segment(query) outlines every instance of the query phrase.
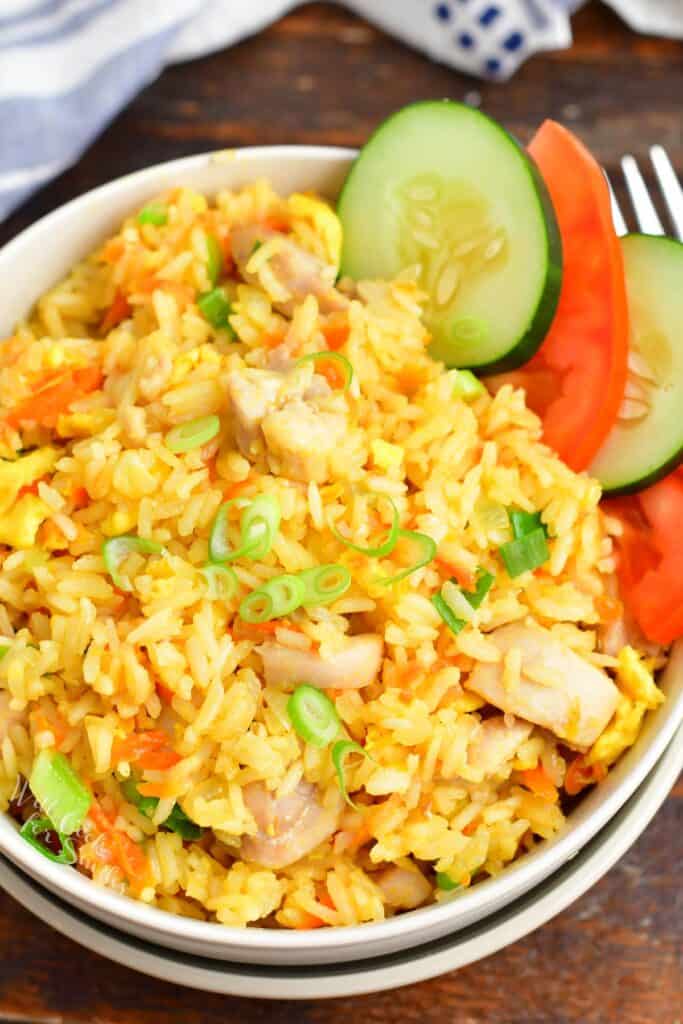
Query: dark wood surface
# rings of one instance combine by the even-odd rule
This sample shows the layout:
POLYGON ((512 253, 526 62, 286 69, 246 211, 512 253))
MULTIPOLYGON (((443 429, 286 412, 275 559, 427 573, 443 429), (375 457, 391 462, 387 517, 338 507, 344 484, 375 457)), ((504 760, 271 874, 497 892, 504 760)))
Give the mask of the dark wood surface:
MULTIPOLYGON (((478 102, 526 141, 542 118, 550 115, 575 128, 608 169, 615 171, 622 152, 645 154, 650 143, 664 142, 679 168, 683 168, 683 44, 634 36, 607 10, 593 3, 576 17, 573 50, 539 57, 526 64, 509 84, 484 84, 434 64, 339 9, 326 5, 307 5, 257 37, 229 51, 168 70, 131 105, 75 166, 0 227, 0 243, 51 209, 90 188, 147 164, 209 149, 260 143, 309 142, 357 145, 388 112, 411 100, 444 96, 478 102)), ((265 1021, 342 1024, 355 1015, 366 1024, 451 1024, 679 1024, 683 1019, 683 896, 680 865, 683 848, 683 783, 679 783, 653 823, 626 858, 587 895, 532 936, 479 964, 399 992, 344 1001, 276 1004, 208 996, 151 980, 113 965, 62 938, 0 893, 0 1022, 119 1024, 250 1024, 265 1021)))

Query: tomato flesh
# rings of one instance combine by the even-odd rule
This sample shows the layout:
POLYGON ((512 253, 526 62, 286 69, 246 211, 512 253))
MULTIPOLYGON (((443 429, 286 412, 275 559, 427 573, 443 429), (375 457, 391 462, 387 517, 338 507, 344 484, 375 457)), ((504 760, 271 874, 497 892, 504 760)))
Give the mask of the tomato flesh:
POLYGON ((605 503, 605 511, 619 517, 624 528, 623 536, 618 540, 619 566, 618 571, 622 595, 642 631, 649 640, 662 644, 668 644, 683 636, 683 548, 679 536, 680 525, 683 520, 683 472, 679 470, 639 494, 605 503))
POLYGON ((494 385, 508 381, 527 390, 527 402, 543 420, 544 439, 575 472, 588 467, 615 423, 626 385, 628 345, 628 320, 622 251, 612 223, 609 190, 599 165, 576 137, 555 122, 545 121, 528 147, 552 196, 563 245, 563 283, 557 312, 548 334, 536 355, 521 369, 494 379, 494 385))

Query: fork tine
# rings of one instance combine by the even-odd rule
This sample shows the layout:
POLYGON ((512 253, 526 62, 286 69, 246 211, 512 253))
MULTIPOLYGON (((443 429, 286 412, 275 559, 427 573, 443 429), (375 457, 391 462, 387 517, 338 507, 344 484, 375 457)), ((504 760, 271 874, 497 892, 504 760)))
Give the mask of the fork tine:
POLYGON ((606 172, 604 172, 610 195, 613 222, 616 234, 620 236, 627 234, 628 229, 609 177, 606 172))
POLYGON ((668 155, 662 146, 656 145, 650 149, 650 154, 663 197, 672 221, 677 238, 683 242, 683 190, 668 155))
POLYGON ((664 235, 665 231, 650 197, 646 185, 634 156, 627 155, 622 158, 621 163, 622 168, 640 231, 644 233, 654 235, 664 235))

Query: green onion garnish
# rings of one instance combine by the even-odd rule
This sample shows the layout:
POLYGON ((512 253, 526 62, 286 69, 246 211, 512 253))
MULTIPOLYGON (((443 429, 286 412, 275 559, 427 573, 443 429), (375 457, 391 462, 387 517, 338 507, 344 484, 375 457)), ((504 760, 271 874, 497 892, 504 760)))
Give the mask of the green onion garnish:
POLYGON ((168 219, 168 209, 164 204, 158 203, 152 203, 142 209, 137 216, 138 223, 142 225, 147 224, 151 224, 155 226, 162 226, 166 224, 168 219))
POLYGON ((212 234, 206 234, 207 266, 207 273, 212 286, 215 286, 220 276, 223 264, 223 253, 218 239, 212 234))
POLYGON ((547 530, 541 519, 541 512, 530 513, 514 508, 509 508, 508 515, 513 534, 513 539, 500 547, 499 551, 509 576, 515 578, 525 572, 539 567, 549 560, 550 555, 547 543, 547 530))
POLYGON ((270 595, 273 605, 274 617, 279 618, 290 614, 302 604, 306 595, 306 585, 299 575, 289 574, 282 574, 272 578, 259 589, 264 590, 270 595))
MULTIPOLYGON (((185 813, 180 806, 176 803, 167 819, 161 824, 161 828, 177 833, 185 840, 197 840, 203 835, 204 829, 193 822, 185 813)), ((121 789, 126 799, 132 804, 147 818, 152 818, 160 801, 156 797, 144 797, 139 793, 136 782, 131 778, 121 784, 121 789)))
POLYGON ((212 600, 230 601, 239 590, 239 581, 233 570, 226 566, 215 564, 208 564, 199 570, 207 584, 207 595, 212 600))
POLYGON ((92 803, 92 796, 80 779, 65 756, 54 751, 43 750, 36 756, 29 781, 29 786, 33 795, 44 813, 50 819, 55 831, 68 835, 75 833, 81 828, 92 803))
POLYGON ((0 660, 2 660, 9 651, 11 646, 7 644, 0 644, 0 660))
POLYGON ((385 540, 381 545, 370 547, 359 546, 348 540, 333 526, 330 527, 332 533, 339 541, 349 548, 369 557, 384 558, 391 554, 397 543, 399 536, 399 512, 393 499, 387 495, 372 492, 370 496, 382 498, 389 502, 392 510, 392 522, 385 540))
POLYGON ((360 810, 357 806, 351 799, 348 794, 345 776, 345 767, 344 763, 347 756, 353 753, 357 753, 370 760, 374 760, 362 746, 354 741, 346 740, 340 740, 334 744, 331 755, 333 764, 337 775, 338 785, 344 799, 353 809, 360 810))
POLYGON ((348 590, 351 584, 351 575, 348 569, 340 564, 334 563, 303 570, 298 575, 305 587, 305 596, 301 603, 305 606, 313 604, 317 605, 331 603, 348 590))
POLYGON ((436 883, 439 889, 446 891, 453 891, 462 887, 461 883, 455 882, 446 872, 436 872, 436 883))
POLYGON ((228 510, 234 501, 227 502, 219 508, 211 528, 209 540, 209 557, 212 562, 221 563, 243 557, 261 559, 270 551, 280 525, 280 507, 277 499, 269 495, 260 495, 245 507, 240 521, 241 537, 239 546, 232 551, 229 547, 227 537, 227 522, 228 510))
POLYGON ((253 624, 258 624, 269 621, 277 617, 275 612, 272 595, 263 588, 258 588, 244 598, 239 607, 239 614, 243 621, 253 624))
POLYGON ((213 439, 218 433, 220 429, 220 421, 217 415, 208 415, 174 427, 166 434, 165 443, 168 449, 175 453, 183 453, 203 446, 213 439))
POLYGON ((204 318, 216 329, 228 329, 232 332, 228 319, 231 313, 231 305, 223 289, 217 286, 210 291, 202 294, 197 299, 197 305, 204 318))
POLYGON ((294 692, 287 702, 287 713, 298 736, 307 743, 320 748, 327 746, 337 735, 341 726, 340 720, 334 704, 321 690, 307 684, 301 684, 294 692))
POLYGON ((431 597, 432 602, 444 623, 448 626, 452 633, 456 635, 464 628, 466 624, 465 620, 458 618, 439 592, 431 597))
POLYGON ((430 563, 435 557, 437 550, 437 544, 432 538, 425 534, 416 531, 399 529, 398 536, 409 539, 418 544, 422 551, 420 558, 412 565, 396 574, 390 577, 379 580, 382 585, 392 585, 402 580, 421 568, 430 563))
POLYGON ((106 568, 113 582, 118 589, 129 592, 133 589, 132 584, 119 573, 119 566, 130 553, 162 555, 165 549, 159 543, 132 535, 123 535, 106 540, 102 546, 102 553, 106 568))
POLYGON ((308 362, 324 361, 336 363, 343 370, 344 378, 343 390, 348 391, 353 379, 353 368, 351 362, 342 354, 334 351, 326 350, 305 355, 296 360, 295 366, 308 362))
POLYGON ((494 575, 482 568, 478 569, 476 583, 474 591, 462 591, 472 608, 478 609, 484 601, 495 580, 494 575))
POLYGON ((454 383, 453 394, 453 398, 459 398, 466 402, 473 401, 481 395, 486 393, 486 388, 479 379, 470 370, 458 370, 453 372, 455 377, 454 383))
POLYGON ((21 837, 46 858, 54 863, 71 866, 77 862, 77 856, 72 841, 68 836, 56 829, 48 818, 31 818, 25 822, 20 831, 21 837), (40 841, 40 836, 54 831, 58 838, 61 849, 59 853, 55 853, 40 841))

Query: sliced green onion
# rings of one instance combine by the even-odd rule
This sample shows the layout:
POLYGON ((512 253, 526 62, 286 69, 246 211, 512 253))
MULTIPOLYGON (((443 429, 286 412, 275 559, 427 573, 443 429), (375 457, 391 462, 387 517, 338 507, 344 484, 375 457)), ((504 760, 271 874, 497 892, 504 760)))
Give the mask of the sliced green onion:
POLYGON ((164 204, 158 203, 152 203, 142 209, 137 216, 138 223, 142 225, 147 224, 151 224, 155 226, 162 226, 166 224, 168 219, 168 208, 164 204))
POLYGON ((296 689, 287 702, 287 712, 296 733, 305 742, 319 748, 324 748, 337 736, 341 726, 340 719, 333 702, 319 688, 303 683, 296 689))
POLYGON ((159 543, 132 535, 122 535, 117 537, 110 538, 102 544, 102 553, 106 568, 113 582, 118 589, 129 592, 133 589, 132 584, 119 573, 119 566, 130 553, 151 554, 159 555, 163 554, 165 549, 159 543))
POLYGON ((279 529, 281 513, 277 499, 269 495, 260 495, 245 507, 240 523, 241 535, 240 543, 236 549, 231 550, 228 545, 227 534, 227 521, 228 511, 233 501, 228 502, 219 507, 210 531, 209 544, 209 556, 211 561, 219 563, 231 561, 243 556, 255 559, 261 559, 269 552, 279 529))
POLYGON ((430 563, 435 557, 437 550, 437 544, 432 538, 425 534, 416 531, 399 529, 397 536, 412 540, 422 548, 422 553, 419 559, 412 565, 393 576, 379 580, 382 585, 392 585, 402 580, 421 568, 430 563))
POLYGON ((481 395, 486 393, 486 389, 482 382, 470 370, 458 370, 453 372, 454 378, 453 397, 461 399, 466 402, 473 401, 481 395))
POLYGON ((543 528, 538 528, 519 538, 502 545, 499 550, 509 576, 515 578, 525 572, 535 569, 547 562, 550 556, 545 532, 543 528))
POLYGON ((2 660, 9 651, 11 649, 11 645, 5 644, 0 644, 0 660, 2 660))
POLYGON ((463 591, 464 595, 473 609, 478 609, 484 601, 495 580, 495 576, 486 570, 479 568, 474 591, 463 591))
POLYGON ((348 540, 333 526, 329 527, 337 540, 353 550, 369 557, 384 558, 391 554, 397 543, 399 535, 399 512, 393 499, 387 495, 372 492, 370 496, 381 497, 390 503, 392 511, 392 522, 385 540, 381 545, 370 547, 359 546, 348 540))
POLYGON ((207 264, 207 272, 212 285, 215 286, 220 276, 223 264, 223 255, 221 246, 217 238, 211 234, 206 234, 207 264))
POLYGON ((239 607, 239 614, 243 621, 253 624, 259 624, 276 618, 272 596, 263 588, 258 588, 244 598, 239 607))
POLYGON ((298 575, 305 588, 305 596, 301 603, 305 606, 313 604, 318 605, 332 602, 348 590, 351 584, 351 575, 348 569, 340 564, 329 564, 301 571, 298 575))
POLYGON ((453 891, 463 887, 460 882, 455 882, 446 872, 436 872, 436 883, 439 889, 446 891, 453 891))
POLYGON ((207 583, 208 597, 212 600, 230 601, 239 590, 239 581, 234 571, 226 566, 215 564, 208 564, 199 570, 207 583))
POLYGON ((231 314, 231 305, 224 290, 219 286, 206 293, 201 294, 197 299, 197 305, 204 318, 216 329, 228 329, 233 333, 228 319, 231 314))
POLYGON ((166 434, 165 443, 168 449, 175 453, 183 453, 201 447, 213 439, 218 433, 220 429, 220 421, 217 415, 208 415, 174 427, 166 434))
POLYGON ((452 579, 443 584, 441 591, 441 595, 446 603, 457 617, 467 622, 472 622, 476 615, 475 610, 469 602, 466 594, 452 579))
POLYGON ((54 863, 71 866, 77 862, 77 856, 73 844, 70 838, 55 828, 51 821, 47 818, 32 818, 25 822, 20 831, 21 837, 46 858, 54 863), (40 841, 40 836, 52 832, 56 833, 61 847, 60 853, 55 853, 40 841))
POLYGON ((256 240, 253 245, 251 250, 250 255, 252 255, 256 252, 262 247, 263 243, 262 241, 258 240, 256 240))
MULTIPOLYGON (((171 812, 160 827, 179 834, 183 840, 197 840, 203 835, 204 829, 192 821, 176 802, 171 812)), ((146 817, 152 819, 159 802, 158 798, 141 796, 136 783, 133 779, 129 779, 121 784, 121 789, 126 799, 132 804, 146 817)))
POLYGON ((368 752, 359 744, 353 741, 347 740, 340 740, 335 743, 332 749, 331 755, 333 764, 336 772, 339 789, 345 801, 356 810, 360 810, 357 806, 351 799, 348 794, 345 776, 345 760, 348 755, 353 753, 357 753, 370 760, 374 760, 368 752))
POLYGON ((342 354, 335 351, 325 350, 301 356, 294 365, 298 366, 306 362, 329 361, 337 363, 344 370, 344 383, 343 390, 348 391, 353 379, 354 372, 351 362, 342 354))
POLYGON ((507 512, 514 539, 520 539, 538 529, 542 529, 547 537, 547 529, 542 520, 540 512, 531 513, 515 508, 509 508, 507 512))
POLYGON ((457 617, 440 593, 431 596, 431 600, 442 620, 455 636, 465 627, 466 623, 464 620, 457 617))
POLYGON ((35 759, 29 782, 29 786, 33 795, 44 813, 54 825, 55 830, 66 835, 71 835, 81 828, 92 803, 92 796, 80 779, 65 756, 54 751, 42 750, 35 759))
POLYGON ((273 605, 274 618, 279 618, 288 615, 301 606, 306 596, 306 585, 299 575, 289 574, 282 574, 272 578, 259 589, 264 590, 270 595, 273 605))

